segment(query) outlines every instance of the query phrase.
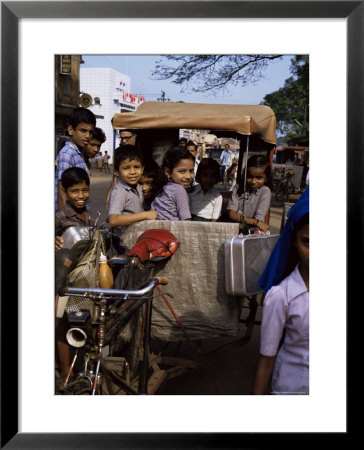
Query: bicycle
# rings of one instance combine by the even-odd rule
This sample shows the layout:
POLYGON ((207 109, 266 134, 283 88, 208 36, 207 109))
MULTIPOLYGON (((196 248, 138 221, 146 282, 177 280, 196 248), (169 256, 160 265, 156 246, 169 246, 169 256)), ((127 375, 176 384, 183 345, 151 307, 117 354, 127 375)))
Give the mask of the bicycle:
POLYGON ((281 204, 288 201, 289 199, 290 194, 296 193, 296 189, 292 182, 292 179, 294 175, 294 171, 291 169, 284 171, 281 172, 281 178, 276 189, 276 193, 275 196, 276 200, 281 204))
MULTIPOLYGON (((70 327, 66 335, 67 342, 76 350, 64 384, 55 392, 59 395, 73 395, 142 394, 147 394, 148 362, 153 291, 158 285, 167 285, 168 279, 164 277, 154 277, 145 287, 135 290, 76 287, 65 287, 64 295, 79 297, 83 296, 93 300, 94 306, 92 318, 89 311, 80 311, 72 313, 69 318, 70 327), (129 362, 126 357, 117 354, 117 341, 118 333, 130 319, 145 304, 145 313, 142 365, 139 372, 131 370, 129 362), (80 349, 83 349, 83 368, 74 381, 68 382, 71 373, 79 356, 80 349)), ((139 352, 139 345, 136 341, 133 350, 139 352)))

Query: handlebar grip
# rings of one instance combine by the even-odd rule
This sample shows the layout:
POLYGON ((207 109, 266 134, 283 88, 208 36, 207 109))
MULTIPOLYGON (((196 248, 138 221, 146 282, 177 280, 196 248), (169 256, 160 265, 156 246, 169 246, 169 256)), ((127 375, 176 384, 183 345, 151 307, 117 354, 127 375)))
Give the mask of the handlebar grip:
POLYGON ((163 285, 167 285, 168 283, 168 278, 166 277, 156 277, 157 281, 158 279, 158 284, 163 285))

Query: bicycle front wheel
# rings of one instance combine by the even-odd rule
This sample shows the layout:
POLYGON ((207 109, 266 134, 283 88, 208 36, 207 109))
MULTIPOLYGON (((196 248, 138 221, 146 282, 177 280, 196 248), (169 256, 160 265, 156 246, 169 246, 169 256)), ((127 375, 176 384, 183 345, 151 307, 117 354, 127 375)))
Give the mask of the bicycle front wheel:
POLYGON ((84 378, 80 378, 70 383, 65 386, 59 388, 57 394, 60 395, 91 395, 91 391, 92 387, 90 382, 88 379, 84 378))

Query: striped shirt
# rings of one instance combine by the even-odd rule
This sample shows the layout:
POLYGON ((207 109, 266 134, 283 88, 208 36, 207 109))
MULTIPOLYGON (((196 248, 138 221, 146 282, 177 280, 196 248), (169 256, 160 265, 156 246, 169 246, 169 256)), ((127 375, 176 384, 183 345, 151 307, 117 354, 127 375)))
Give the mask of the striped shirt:
POLYGON ((162 192, 153 200, 151 208, 157 212, 158 216, 158 220, 187 220, 191 218, 188 195, 186 189, 182 186, 170 180, 163 188, 162 192))
POLYGON ((84 158, 81 152, 76 145, 69 141, 68 140, 59 153, 57 157, 57 163, 55 177, 55 206, 56 212, 58 209, 58 184, 61 179, 61 176, 64 171, 65 170, 71 167, 79 167, 83 169, 88 173, 88 169, 84 158))

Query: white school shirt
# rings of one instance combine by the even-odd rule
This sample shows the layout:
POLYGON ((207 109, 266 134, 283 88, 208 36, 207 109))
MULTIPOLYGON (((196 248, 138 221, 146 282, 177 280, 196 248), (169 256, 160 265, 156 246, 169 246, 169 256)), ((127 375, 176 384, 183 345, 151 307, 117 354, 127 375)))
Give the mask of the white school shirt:
POLYGON ((309 394, 309 293, 297 266, 294 271, 278 285, 271 288, 264 299, 263 316, 261 327, 261 343, 260 354, 267 356, 274 356, 278 353, 275 363, 272 380, 272 393, 281 395, 288 394, 309 394), (284 327, 286 331, 283 346, 277 351, 284 327))
POLYGON ((210 220, 213 219, 217 219, 220 217, 222 206, 222 196, 219 191, 219 190, 214 187, 209 191, 205 195, 199 183, 194 188, 193 192, 189 193, 190 206, 191 214, 203 218, 210 220))

